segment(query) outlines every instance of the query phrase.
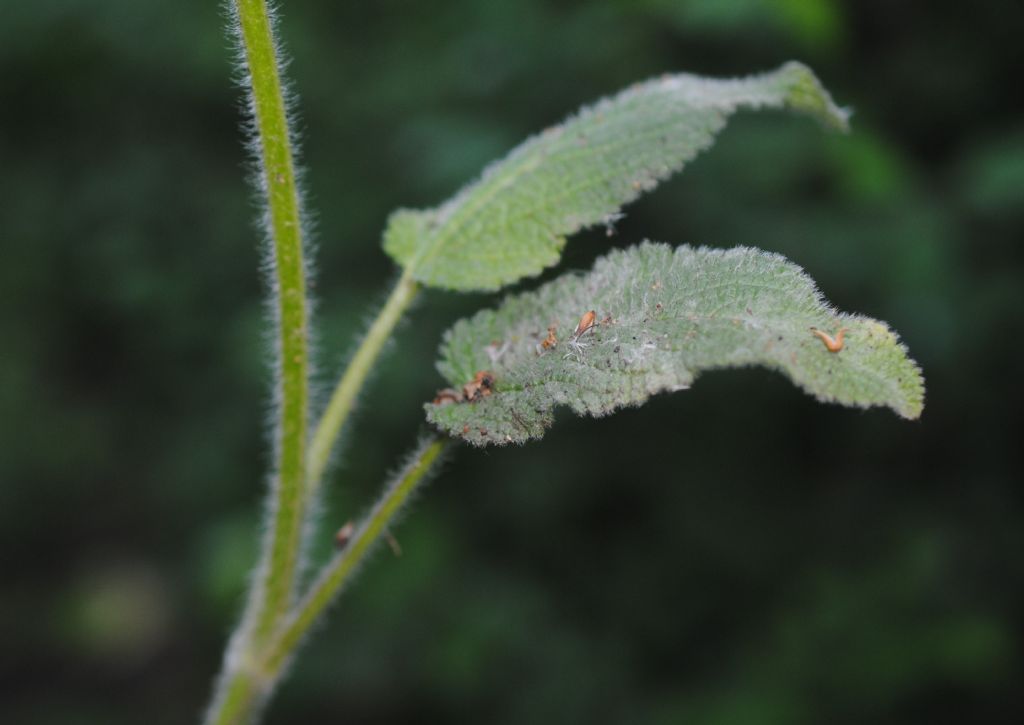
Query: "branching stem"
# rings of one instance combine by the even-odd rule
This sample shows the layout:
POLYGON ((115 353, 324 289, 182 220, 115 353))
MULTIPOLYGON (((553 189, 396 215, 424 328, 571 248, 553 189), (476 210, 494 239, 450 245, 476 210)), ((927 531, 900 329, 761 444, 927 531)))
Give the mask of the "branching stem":
POLYGON ((435 437, 422 445, 400 474, 393 479, 345 547, 325 565, 311 587, 280 625, 274 634, 259 651, 259 656, 236 664, 229 676, 222 682, 207 720, 210 725, 238 725, 251 721, 280 679, 284 669, 306 634, 344 587, 417 488, 424 483, 452 439, 435 437))
POLYGON ((262 670, 266 677, 275 679, 304 636, 346 584, 391 522, 438 461, 451 439, 436 437, 422 446, 400 475, 395 478, 383 493, 371 512, 357 529, 344 549, 335 555, 324 567, 312 585, 274 637, 268 644, 262 670))

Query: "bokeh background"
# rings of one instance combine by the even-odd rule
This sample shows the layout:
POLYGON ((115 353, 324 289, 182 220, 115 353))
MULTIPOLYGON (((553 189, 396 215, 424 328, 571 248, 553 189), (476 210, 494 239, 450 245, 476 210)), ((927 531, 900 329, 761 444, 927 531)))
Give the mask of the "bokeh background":
MULTIPOLYGON (((562 418, 543 442, 509 450, 459 450, 397 530, 402 557, 382 550, 316 634, 269 710, 267 722, 975 723, 1023 721, 1024 498, 1020 484, 1024 199, 1023 6, 1018 3, 799 0, 363 3, 286 1, 282 26, 301 114, 310 203, 316 209, 319 379, 326 390, 396 273, 378 245, 387 212, 400 205, 435 205, 527 135, 636 80, 674 70, 733 76, 803 59, 855 114, 852 134, 841 137, 787 114, 744 114, 684 173, 632 207, 611 240, 600 230, 573 238, 559 271, 587 268, 603 250, 641 240, 755 246, 783 253, 806 268, 836 305, 891 321, 926 372, 929 399, 921 421, 816 404, 777 375, 760 369, 707 374, 695 387, 601 421, 562 418)), ((267 458, 268 377, 258 242, 222 10, 212 1, 38 0, 3 4, 0 28, 0 721, 13 724, 194 722, 203 708, 254 557, 267 458)), ((427 292, 368 389, 324 508, 324 535, 368 506, 386 474, 423 431, 421 405, 442 382, 432 366, 440 333, 455 320, 498 297, 427 292)))

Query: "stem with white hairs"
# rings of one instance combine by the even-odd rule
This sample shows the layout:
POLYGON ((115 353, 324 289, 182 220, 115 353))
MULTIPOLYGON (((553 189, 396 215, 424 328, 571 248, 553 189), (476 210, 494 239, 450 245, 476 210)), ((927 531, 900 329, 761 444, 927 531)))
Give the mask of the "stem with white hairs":
POLYGON ((277 403, 274 438, 276 468, 271 481, 268 510, 269 524, 264 538, 260 563, 251 583, 245 613, 229 647, 207 719, 211 723, 232 723, 250 721, 267 691, 253 667, 261 647, 291 606, 301 566, 302 530, 308 507, 306 480, 306 451, 309 409, 309 319, 303 251, 303 227, 292 140, 282 84, 281 64, 273 33, 271 16, 265 0, 233 0, 230 8, 248 93, 248 107, 253 135, 251 140, 269 247, 270 287, 275 328, 276 360, 274 395, 277 403))

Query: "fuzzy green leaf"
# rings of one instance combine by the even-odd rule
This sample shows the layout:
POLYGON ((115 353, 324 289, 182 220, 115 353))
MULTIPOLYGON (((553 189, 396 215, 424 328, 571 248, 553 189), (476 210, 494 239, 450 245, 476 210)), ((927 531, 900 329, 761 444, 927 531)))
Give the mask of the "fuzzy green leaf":
POLYGON ((740 108, 785 107, 810 114, 833 127, 846 130, 847 113, 836 106, 808 67, 791 61, 773 72, 739 79, 709 79, 687 74, 669 75, 637 85, 581 111, 564 123, 529 139, 442 206, 429 210, 400 210, 391 215, 384 239, 385 250, 423 284, 458 290, 492 290, 540 272, 558 261, 567 236, 590 225, 614 223, 619 209, 676 172, 711 143, 733 112, 740 108))
POLYGON ((686 389, 701 370, 756 365, 777 369, 817 399, 859 407, 888 406, 904 418, 918 418, 923 408, 924 386, 920 371, 887 324, 863 316, 841 314, 827 304, 803 270, 778 255, 741 247, 726 251, 647 243, 606 256, 586 275, 567 274, 533 291, 508 298, 497 310, 485 310, 454 325, 443 338, 439 371, 463 398, 462 387, 484 369, 493 373, 493 391, 476 391, 475 400, 426 404, 427 419, 449 434, 479 445, 512 443, 540 437, 553 421, 553 408, 563 405, 582 415, 602 416, 624 406, 638 405, 657 392, 686 389), (843 349, 831 353, 810 328, 833 334, 846 327, 843 349), (573 344, 572 335, 583 313, 594 309, 598 323, 573 344), (551 327, 558 344, 543 348, 551 327))

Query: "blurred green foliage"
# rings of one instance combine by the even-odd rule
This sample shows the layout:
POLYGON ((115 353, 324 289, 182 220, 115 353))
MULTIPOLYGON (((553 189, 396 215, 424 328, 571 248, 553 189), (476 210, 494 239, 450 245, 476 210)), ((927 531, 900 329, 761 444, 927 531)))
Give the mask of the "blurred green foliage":
MULTIPOLYGON (((283 3, 283 30, 302 121, 311 205, 317 209, 320 377, 326 390, 394 272, 378 241, 391 208, 438 204, 515 143, 589 101, 664 70, 743 75, 796 57, 813 67, 840 102, 856 108, 851 136, 836 137, 782 115, 740 117, 685 174, 631 207, 611 240, 601 230, 571 239, 562 269, 586 269, 600 252, 648 237, 676 244, 751 245, 782 253, 803 266, 836 305, 886 319, 900 331, 927 375, 929 398, 920 423, 815 404, 765 370, 709 374, 695 388, 601 420, 563 418, 542 444, 492 451, 460 450, 397 532, 404 556, 381 552, 310 643, 268 714, 268 722, 648 722, 667 723, 1018 722, 1024 714, 1020 614, 1024 609, 1024 502, 1018 480, 1023 339, 1024 101, 1018 91, 1024 11, 1019 4, 721 0, 573 3, 463 2, 283 3)), ((5 573, 0 591, 0 721, 14 723, 180 723, 194 720, 205 701, 254 556, 267 455, 267 376, 258 248, 222 15, 215 3, 42 0, 5 6, 0 31, 0 525, 5 573)), ((325 532, 367 507, 386 472, 423 426, 420 405, 441 382, 432 366, 441 329, 496 297, 429 292, 369 389, 324 509, 325 532)))

